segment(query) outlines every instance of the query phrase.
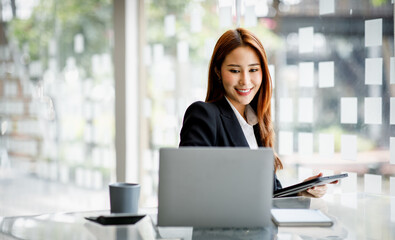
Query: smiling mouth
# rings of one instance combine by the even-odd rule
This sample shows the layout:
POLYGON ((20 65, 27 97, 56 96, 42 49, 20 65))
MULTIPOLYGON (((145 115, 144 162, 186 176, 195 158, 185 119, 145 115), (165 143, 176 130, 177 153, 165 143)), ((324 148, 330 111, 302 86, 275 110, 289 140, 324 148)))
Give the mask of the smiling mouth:
POLYGON ((237 93, 241 95, 247 95, 251 92, 252 88, 244 89, 238 89, 236 88, 237 93))
POLYGON ((244 93, 246 93, 252 90, 250 89, 235 89, 238 91, 244 93))
POLYGON ((236 87, 236 91, 243 93, 247 93, 251 91, 252 88, 244 89, 237 89, 236 87))

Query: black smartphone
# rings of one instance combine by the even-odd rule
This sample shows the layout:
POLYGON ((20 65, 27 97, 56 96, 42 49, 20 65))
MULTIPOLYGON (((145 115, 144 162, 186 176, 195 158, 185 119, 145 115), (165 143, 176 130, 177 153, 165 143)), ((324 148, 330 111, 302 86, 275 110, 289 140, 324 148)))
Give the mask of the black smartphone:
POLYGON ((120 215, 115 214, 111 215, 105 215, 89 217, 85 217, 85 219, 104 225, 121 225, 134 224, 136 223, 146 216, 147 215, 126 215, 124 214, 120 215))

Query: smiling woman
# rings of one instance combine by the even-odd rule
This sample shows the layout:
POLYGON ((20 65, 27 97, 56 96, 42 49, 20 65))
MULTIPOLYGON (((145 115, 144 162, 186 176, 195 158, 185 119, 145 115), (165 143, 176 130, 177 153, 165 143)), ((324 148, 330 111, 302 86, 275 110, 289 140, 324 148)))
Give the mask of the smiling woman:
MULTIPOLYGON (((186 111, 180 135, 180 146, 202 146, 225 147, 248 147, 252 148, 265 147, 273 148, 274 142, 274 136, 271 118, 271 104, 272 86, 265 51, 260 41, 249 30, 238 28, 224 33, 219 39, 214 49, 210 64, 206 102, 194 102, 186 111)), ((326 185, 310 189, 307 196, 320 197, 326 193, 326 185)), ((283 167, 281 161, 275 153, 274 168, 275 172, 283 167)), ((273 191, 283 188, 275 173, 273 191)))

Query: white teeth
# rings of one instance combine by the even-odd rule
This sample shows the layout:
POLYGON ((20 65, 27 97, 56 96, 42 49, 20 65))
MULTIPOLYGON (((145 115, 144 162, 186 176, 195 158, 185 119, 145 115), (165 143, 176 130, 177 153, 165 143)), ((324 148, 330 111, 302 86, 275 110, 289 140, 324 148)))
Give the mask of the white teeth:
POLYGON ((250 89, 245 90, 237 89, 237 91, 244 93, 246 93, 250 91, 250 89))

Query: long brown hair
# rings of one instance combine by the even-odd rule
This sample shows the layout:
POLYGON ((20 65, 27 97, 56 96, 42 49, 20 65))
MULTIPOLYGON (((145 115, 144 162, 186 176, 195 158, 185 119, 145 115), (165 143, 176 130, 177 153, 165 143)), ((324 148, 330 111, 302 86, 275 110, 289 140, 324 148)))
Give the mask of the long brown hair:
MULTIPOLYGON (((262 71, 262 82, 260 87, 250 104, 257 114, 261 140, 263 145, 264 146, 273 148, 275 136, 271 119, 271 108, 272 86, 272 81, 269 72, 267 58, 264 48, 260 41, 254 34, 247 30, 242 28, 238 28, 234 30, 229 30, 222 35, 217 42, 213 52, 209 67, 208 80, 208 86, 206 98, 205 102, 213 102, 219 100, 226 94, 222 84, 219 73, 223 62, 228 54, 235 49, 242 46, 248 46, 254 49, 260 60, 262 71)), ((276 171, 283 168, 282 162, 275 152, 275 157, 274 166, 276 171)))

